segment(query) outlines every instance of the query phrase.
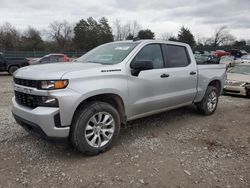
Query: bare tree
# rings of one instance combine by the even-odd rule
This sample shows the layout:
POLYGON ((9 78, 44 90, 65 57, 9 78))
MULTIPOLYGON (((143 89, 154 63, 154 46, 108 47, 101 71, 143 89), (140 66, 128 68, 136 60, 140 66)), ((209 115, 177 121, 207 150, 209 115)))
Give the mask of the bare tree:
POLYGON ((73 33, 71 25, 66 21, 60 22, 55 21, 49 25, 49 28, 48 33, 50 37, 56 41, 60 50, 65 50, 65 49, 70 42, 71 42, 73 33))
POLYGON ((122 36, 121 32, 122 28, 121 30, 122 26, 122 24, 120 20, 118 19, 116 19, 113 24, 114 25, 113 28, 114 28, 113 31, 114 35, 114 39, 115 41, 119 41, 123 39, 122 38, 121 34, 122 36))
POLYGON ((19 45, 20 37, 20 32, 9 23, 7 22, 0 26, 0 49, 3 50, 17 50, 17 49, 19 45))
POLYGON ((170 38, 175 36, 173 34, 168 32, 165 32, 161 34, 159 39, 162 40, 168 41, 169 39, 170 38))
POLYGON ((130 34, 131 34, 135 37, 136 35, 137 37, 138 33, 141 29, 142 28, 140 24, 135 20, 131 22, 129 22, 130 28, 130 32, 129 30, 130 34))
POLYGON ((22 35, 21 38, 21 49, 24 50, 30 50, 28 51, 34 50, 32 51, 39 50, 43 50, 43 41, 39 31, 38 30, 34 28, 29 26, 22 35))
POLYGON ((213 39, 211 38, 203 37, 199 38, 201 37, 197 37, 197 39, 196 39, 198 44, 200 44, 204 46, 212 45, 213 43, 213 39))
POLYGON ((127 37, 131 35, 131 36, 135 37, 137 36, 140 29, 141 29, 141 25, 135 20, 133 21, 129 21, 125 24, 124 24, 118 19, 116 19, 113 23, 113 29, 114 39, 117 41, 125 40, 127 37))
POLYGON ((212 39, 213 43, 212 43, 214 47, 216 47, 222 44, 226 45, 227 44, 233 41, 234 39, 234 38, 229 32, 229 31, 226 26, 222 26, 222 27, 216 29, 214 37, 212 37, 212 39))

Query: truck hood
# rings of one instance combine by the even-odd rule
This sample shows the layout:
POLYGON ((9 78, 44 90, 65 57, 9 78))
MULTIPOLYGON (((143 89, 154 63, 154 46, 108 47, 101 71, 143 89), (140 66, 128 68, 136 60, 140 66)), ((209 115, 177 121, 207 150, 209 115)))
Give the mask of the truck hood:
POLYGON ((14 77, 26 79, 35 80, 44 80, 57 79, 61 79, 64 74, 71 72, 82 70, 86 70, 93 69, 104 65, 93 63, 55 63, 53 64, 35 65, 29 66, 22 68, 18 69, 14 74, 14 77))
POLYGON ((227 80, 241 81, 244 82, 250 83, 250 75, 239 74, 233 73, 227 73, 227 80))

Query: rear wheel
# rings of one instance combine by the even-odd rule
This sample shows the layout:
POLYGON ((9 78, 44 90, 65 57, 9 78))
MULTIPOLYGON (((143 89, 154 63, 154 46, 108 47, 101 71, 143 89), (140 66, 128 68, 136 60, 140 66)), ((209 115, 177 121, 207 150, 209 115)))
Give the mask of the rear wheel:
POLYGON ((213 114, 217 107, 218 101, 218 89, 216 87, 212 86, 208 86, 208 87, 204 96, 201 102, 197 103, 197 108, 200 113, 205 115, 209 115, 213 114))
POLYGON ((9 74, 13 75, 15 71, 20 67, 17 66, 11 66, 11 68, 10 66, 8 70, 9 74))
POLYGON ((88 155, 95 155, 105 151, 111 148, 115 143, 119 135, 120 127, 120 119, 119 114, 115 108, 108 103, 100 102, 91 102, 84 106, 84 108, 78 111, 75 116, 74 121, 71 128, 71 133, 70 137, 71 141, 76 148, 81 152, 88 155))

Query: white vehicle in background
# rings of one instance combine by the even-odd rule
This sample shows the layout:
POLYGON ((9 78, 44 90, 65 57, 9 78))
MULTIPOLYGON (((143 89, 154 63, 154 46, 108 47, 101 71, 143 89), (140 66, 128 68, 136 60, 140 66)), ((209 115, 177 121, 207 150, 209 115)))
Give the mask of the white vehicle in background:
POLYGON ((244 55, 239 59, 237 60, 240 61, 242 63, 250 63, 250 55, 244 55))
POLYGON ((224 64, 228 67, 231 67, 235 66, 236 63, 235 58, 234 56, 224 56, 220 57, 220 64, 224 64))
POLYGON ((232 67, 239 64, 243 63, 244 62, 240 59, 242 58, 236 58, 233 56, 223 56, 221 57, 220 58, 220 64, 224 64, 228 67, 232 67))
POLYGON ((230 94, 239 95, 250 97, 250 63, 242 63, 244 64, 237 65, 229 70, 227 74, 227 77, 224 88, 224 93, 230 94))

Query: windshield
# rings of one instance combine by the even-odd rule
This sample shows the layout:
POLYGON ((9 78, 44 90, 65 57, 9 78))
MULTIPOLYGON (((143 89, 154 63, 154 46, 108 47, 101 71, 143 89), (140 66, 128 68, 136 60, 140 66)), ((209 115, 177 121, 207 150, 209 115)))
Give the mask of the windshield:
POLYGON ((75 61, 76 62, 92 63, 109 64, 116 64, 122 62, 127 56, 138 44, 138 42, 129 42, 127 43, 111 43, 99 46, 100 47, 95 48, 82 56, 75 61))
POLYGON ((242 74, 246 75, 250 75, 250 66, 246 65, 247 66, 241 65, 240 66, 236 66, 232 68, 229 72, 232 73, 242 74))

